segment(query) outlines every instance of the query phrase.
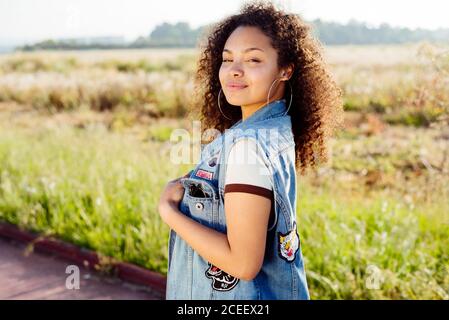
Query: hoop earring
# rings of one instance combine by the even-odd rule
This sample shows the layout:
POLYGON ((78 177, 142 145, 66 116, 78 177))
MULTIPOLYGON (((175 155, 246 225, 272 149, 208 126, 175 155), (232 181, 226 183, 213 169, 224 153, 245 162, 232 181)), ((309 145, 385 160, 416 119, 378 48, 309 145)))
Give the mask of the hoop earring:
MULTIPOLYGON (((292 96, 293 96, 292 92, 292 88, 291 83, 287 80, 286 82, 289 84, 290 88, 290 100, 289 105, 287 111, 282 115, 285 116, 287 114, 290 108, 292 101, 292 96)), ((279 79, 275 79, 271 85, 269 90, 268 92, 267 101, 266 105, 268 105, 269 99, 269 94, 274 83, 278 80, 281 80, 279 79)))
POLYGON ((218 107, 220 112, 223 116, 229 120, 233 120, 232 119, 228 117, 222 112, 220 104, 220 95, 222 91, 222 89, 221 87, 218 95, 218 107))

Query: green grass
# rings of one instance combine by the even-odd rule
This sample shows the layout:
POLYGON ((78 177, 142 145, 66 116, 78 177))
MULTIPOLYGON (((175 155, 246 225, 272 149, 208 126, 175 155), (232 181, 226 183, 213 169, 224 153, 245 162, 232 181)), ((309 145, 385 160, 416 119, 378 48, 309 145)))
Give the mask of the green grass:
POLYGON ((157 148, 141 149, 132 141, 111 133, 91 132, 69 129, 60 131, 56 135, 50 131, 43 131, 28 133, 17 131, 2 131, 0 142, 0 218, 29 229, 57 236, 80 245, 97 250, 107 255, 139 264, 160 272, 166 272, 166 251, 168 227, 161 221, 155 208, 160 191, 168 177, 176 177, 186 173, 188 168, 174 168, 162 160, 157 148))
POLYGON ((302 237, 303 251, 312 299, 449 299, 449 250, 449 225, 443 221, 449 221, 447 206, 442 203, 429 206, 420 206, 411 209, 403 200, 380 194, 373 199, 366 199, 362 197, 344 196, 327 193, 320 195, 306 190, 299 198, 300 205, 299 226, 302 237), (374 266, 379 269, 381 278, 378 289, 370 288, 367 282, 370 276, 368 266, 374 266))
MULTIPOLYGON (((160 219, 156 209, 159 194, 168 179, 181 176, 190 169, 188 165, 175 166, 168 161, 168 150, 163 148, 168 132, 164 127, 156 127, 151 133, 162 140, 143 143, 130 136, 99 129, 82 130, 69 127, 54 129, 33 128, 29 130, 0 124, 0 219, 95 250, 118 259, 128 261, 165 274, 167 270, 167 256, 168 228, 160 219)), ((301 177, 299 182, 298 205, 298 226, 311 296, 316 299, 449 299, 449 213, 447 201, 447 189, 439 188, 428 202, 417 196, 406 197, 395 187, 374 186, 368 192, 363 185, 364 181, 356 179, 349 182, 335 178, 330 173, 317 179, 313 176, 301 177), (378 289, 369 289, 366 284, 369 274, 369 266, 377 266, 383 279, 378 289)), ((332 168, 335 174, 350 173, 350 166, 367 166, 365 157, 381 141, 366 137, 356 140, 342 138, 336 145, 332 168), (348 142, 352 144, 354 152, 350 157, 341 150, 348 142)), ((405 157, 399 147, 377 156, 381 161, 370 163, 374 170, 382 170, 386 167, 395 168, 395 158, 405 157)), ((424 182, 409 182, 420 188, 424 182)), ((397 184, 406 183, 400 179, 397 184)))

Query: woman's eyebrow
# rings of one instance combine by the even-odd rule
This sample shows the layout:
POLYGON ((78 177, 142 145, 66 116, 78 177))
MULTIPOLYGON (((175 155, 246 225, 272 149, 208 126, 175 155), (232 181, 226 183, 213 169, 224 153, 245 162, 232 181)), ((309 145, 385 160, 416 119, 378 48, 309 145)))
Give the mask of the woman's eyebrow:
MULTIPOLYGON (((265 51, 261 49, 256 47, 250 47, 252 48, 248 48, 243 51, 244 53, 254 50, 259 50, 263 52, 265 51)), ((232 53, 232 51, 228 49, 224 48, 226 49, 223 49, 223 52, 227 52, 232 53)))

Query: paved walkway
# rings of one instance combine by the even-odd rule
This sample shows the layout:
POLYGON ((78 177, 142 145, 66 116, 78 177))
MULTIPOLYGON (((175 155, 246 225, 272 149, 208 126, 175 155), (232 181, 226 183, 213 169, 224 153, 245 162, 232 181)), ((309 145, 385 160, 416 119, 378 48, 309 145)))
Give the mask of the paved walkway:
POLYGON ((140 300, 145 299, 155 300, 163 298, 156 292, 151 292, 149 288, 137 286, 124 282, 119 279, 99 276, 91 271, 80 267, 80 289, 66 289, 66 278, 71 275, 66 273, 66 267, 72 263, 50 255, 33 252, 27 255, 25 245, 10 241, 0 237, 0 299, 21 299, 25 300, 32 299, 119 299, 123 300, 134 299, 140 300))

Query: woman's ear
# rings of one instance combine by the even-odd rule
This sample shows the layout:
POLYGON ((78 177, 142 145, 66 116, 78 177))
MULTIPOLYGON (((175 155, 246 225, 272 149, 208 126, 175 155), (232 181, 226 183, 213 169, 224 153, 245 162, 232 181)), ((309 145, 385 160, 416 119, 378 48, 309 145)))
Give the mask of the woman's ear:
POLYGON ((288 67, 281 72, 281 77, 283 77, 284 78, 280 80, 285 80, 285 81, 289 80, 293 72, 293 67, 294 66, 290 65, 288 67))

